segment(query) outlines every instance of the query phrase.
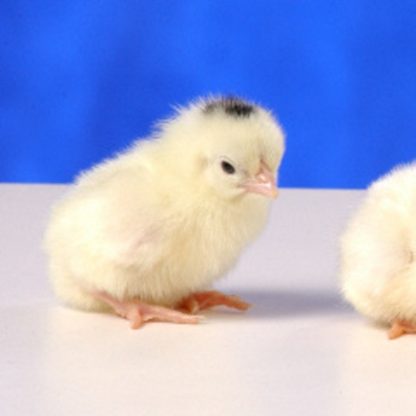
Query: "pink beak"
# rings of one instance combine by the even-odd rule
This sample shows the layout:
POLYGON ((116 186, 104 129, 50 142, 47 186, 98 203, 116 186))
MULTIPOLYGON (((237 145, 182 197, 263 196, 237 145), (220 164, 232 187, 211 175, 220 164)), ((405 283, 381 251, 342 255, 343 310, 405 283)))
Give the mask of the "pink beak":
POLYGON ((263 162, 259 171, 256 175, 254 179, 250 179, 243 184, 243 186, 247 192, 251 192, 263 195, 270 198, 276 198, 278 195, 278 189, 275 182, 275 178, 273 174, 267 166, 263 162))

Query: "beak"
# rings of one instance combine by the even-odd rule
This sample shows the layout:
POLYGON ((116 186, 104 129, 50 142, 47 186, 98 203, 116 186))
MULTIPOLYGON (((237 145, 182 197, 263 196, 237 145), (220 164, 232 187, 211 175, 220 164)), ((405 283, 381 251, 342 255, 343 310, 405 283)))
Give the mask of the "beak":
POLYGON ((259 171, 253 179, 249 179, 243 184, 243 188, 248 192, 256 193, 271 198, 276 198, 278 195, 278 189, 275 182, 275 178, 273 174, 267 166, 263 163, 262 163, 259 171))

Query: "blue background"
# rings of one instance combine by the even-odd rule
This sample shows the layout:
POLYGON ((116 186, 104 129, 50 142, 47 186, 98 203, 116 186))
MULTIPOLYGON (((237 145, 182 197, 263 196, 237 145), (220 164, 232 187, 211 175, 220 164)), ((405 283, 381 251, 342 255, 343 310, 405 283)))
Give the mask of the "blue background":
POLYGON ((416 146, 416 1, 359 0, 339 1, 317 0, 258 1, 196 0, 158 1, 0 0, 0 181, 39 182, 68 182, 78 172, 127 145, 133 138, 148 134, 154 121, 169 114, 172 104, 183 104, 197 96, 209 93, 235 93, 262 103, 277 113, 287 133, 288 149, 281 176, 283 186, 361 188, 396 164, 415 159, 416 146))

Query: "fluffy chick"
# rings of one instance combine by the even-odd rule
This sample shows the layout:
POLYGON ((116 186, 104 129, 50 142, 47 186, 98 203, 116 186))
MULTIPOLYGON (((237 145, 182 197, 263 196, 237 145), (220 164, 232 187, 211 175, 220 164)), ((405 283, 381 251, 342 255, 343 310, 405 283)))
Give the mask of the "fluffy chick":
POLYGON ((389 338, 395 338, 407 332, 414 332, 416 327, 416 176, 416 162, 394 170, 374 183, 369 189, 363 204, 347 228, 341 242, 341 275, 344 295, 361 313, 379 323, 390 325, 389 338))
POLYGON ((186 314, 218 305, 224 305, 243 310, 249 306, 237 297, 227 296, 215 291, 203 291, 232 267, 245 245, 255 238, 264 226, 267 218, 270 198, 277 196, 276 173, 284 152, 284 139, 282 131, 270 112, 254 104, 235 98, 225 98, 201 100, 178 110, 174 117, 161 123, 150 139, 137 141, 128 150, 80 175, 70 193, 55 206, 46 235, 46 250, 49 257, 50 274, 55 293, 68 305, 85 310, 112 311, 129 320, 133 329, 141 326, 143 322, 154 320, 184 323, 197 323, 200 317, 186 314))

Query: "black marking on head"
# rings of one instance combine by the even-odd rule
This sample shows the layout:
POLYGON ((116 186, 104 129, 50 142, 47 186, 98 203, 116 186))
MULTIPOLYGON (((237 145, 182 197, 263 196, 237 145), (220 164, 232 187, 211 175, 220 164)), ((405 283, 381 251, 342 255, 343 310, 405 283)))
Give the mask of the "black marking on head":
POLYGON ((256 108, 254 105, 237 97, 232 96, 228 96, 207 102, 203 108, 203 112, 207 114, 213 113, 217 111, 221 111, 233 117, 239 118, 243 118, 248 117, 255 112, 256 108))

